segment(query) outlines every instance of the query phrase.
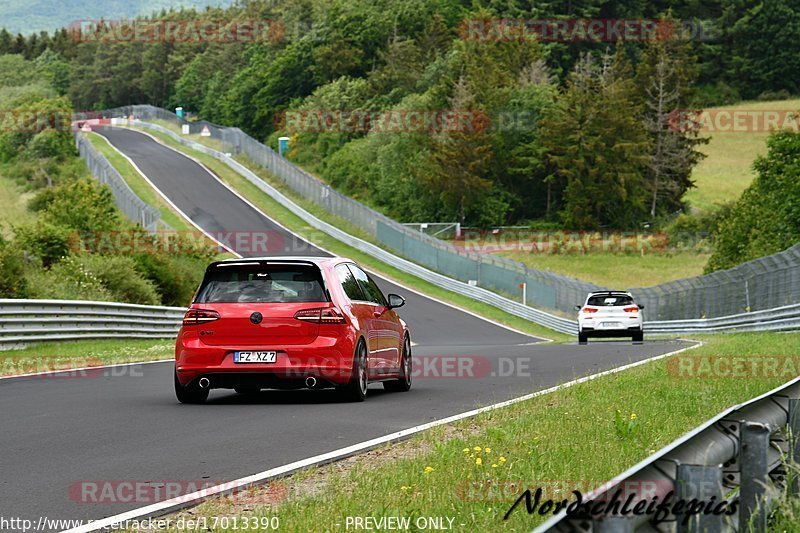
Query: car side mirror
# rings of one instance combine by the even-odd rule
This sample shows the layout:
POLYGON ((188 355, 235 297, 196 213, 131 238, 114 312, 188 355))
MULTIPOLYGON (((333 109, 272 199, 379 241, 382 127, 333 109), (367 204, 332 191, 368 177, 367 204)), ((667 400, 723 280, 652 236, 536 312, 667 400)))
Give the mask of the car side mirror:
POLYGON ((391 309, 402 307, 406 303, 403 297, 396 294, 388 294, 388 307, 391 309))
POLYGON ((638 308, 641 310, 642 310, 646 307, 642 304, 638 304, 638 308))
POLYGON ((574 310, 579 311, 581 310, 582 306, 580 305, 575 305, 574 308, 574 310))

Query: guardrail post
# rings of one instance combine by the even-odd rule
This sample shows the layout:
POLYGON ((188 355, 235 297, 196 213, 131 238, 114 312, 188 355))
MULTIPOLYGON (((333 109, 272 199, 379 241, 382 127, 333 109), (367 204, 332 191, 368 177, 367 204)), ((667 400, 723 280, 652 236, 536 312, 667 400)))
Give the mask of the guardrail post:
POLYGON ((634 530, 632 521, 628 517, 622 516, 605 516, 605 517, 592 520, 592 533, 633 533, 634 530))
POLYGON ((740 469, 740 492, 739 531, 750 531, 761 532, 766 530, 767 509, 765 499, 768 477, 768 461, 767 456, 771 431, 769 425, 758 423, 742 421, 740 425, 741 430, 740 469))
MULTIPOLYGON (((679 464, 677 468, 677 476, 676 483, 678 500, 689 501, 693 499, 708 502, 713 497, 716 503, 722 501, 722 470, 719 465, 709 466, 701 465, 679 464)), ((678 533, 718 533, 722 531, 723 516, 701 512, 691 516, 685 523, 683 516, 676 516, 678 533)))
POLYGON ((789 488, 791 494, 796 495, 800 494, 800 471, 797 470, 800 463, 800 399, 790 398, 788 402, 788 417, 787 422, 790 438, 789 446, 790 468, 795 470, 789 473, 791 480, 791 484, 789 488))

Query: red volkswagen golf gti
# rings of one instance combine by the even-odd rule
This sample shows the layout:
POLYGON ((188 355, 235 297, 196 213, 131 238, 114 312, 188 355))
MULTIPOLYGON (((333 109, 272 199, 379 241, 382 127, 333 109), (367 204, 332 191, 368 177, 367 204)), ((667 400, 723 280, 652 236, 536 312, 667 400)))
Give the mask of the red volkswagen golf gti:
POLYGON ((364 401, 369 382, 381 381, 386 390, 407 392, 411 385, 411 345, 408 327, 394 310, 406 303, 401 296, 390 294, 386 297, 362 268, 345 258, 290 257, 227 260, 210 264, 185 318, 176 343, 175 391, 181 403, 204 403, 213 388, 231 388, 240 393, 252 393, 264 388, 293 389, 334 387, 352 401, 364 401))

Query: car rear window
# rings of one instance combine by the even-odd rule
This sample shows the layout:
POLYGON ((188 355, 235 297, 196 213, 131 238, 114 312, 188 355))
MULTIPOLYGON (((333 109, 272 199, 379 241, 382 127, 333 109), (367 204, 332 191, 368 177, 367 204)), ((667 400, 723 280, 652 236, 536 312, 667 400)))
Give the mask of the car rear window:
POLYGON ((285 303, 328 302, 329 298, 324 286, 320 269, 316 265, 293 264, 235 264, 229 265, 221 264, 207 272, 195 299, 195 303, 285 303))
POLYGON ((587 305, 600 307, 605 306, 623 306, 632 305, 634 302, 633 298, 627 295, 596 295, 589 297, 587 305))

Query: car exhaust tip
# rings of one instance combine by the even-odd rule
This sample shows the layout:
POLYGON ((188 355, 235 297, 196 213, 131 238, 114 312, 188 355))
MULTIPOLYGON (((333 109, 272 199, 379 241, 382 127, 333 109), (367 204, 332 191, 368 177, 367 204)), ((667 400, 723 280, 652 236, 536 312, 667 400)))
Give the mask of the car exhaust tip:
POLYGON ((208 378, 204 377, 199 380, 198 384, 200 388, 205 389, 209 388, 210 384, 210 380, 208 378))
POLYGON ((317 382, 316 378, 312 377, 308 377, 305 381, 306 386, 310 389, 316 386, 317 382))

